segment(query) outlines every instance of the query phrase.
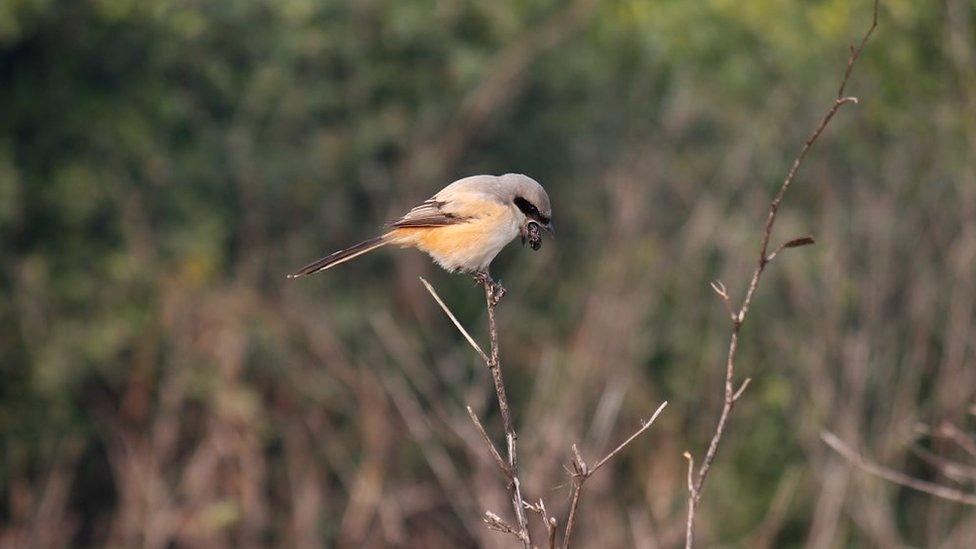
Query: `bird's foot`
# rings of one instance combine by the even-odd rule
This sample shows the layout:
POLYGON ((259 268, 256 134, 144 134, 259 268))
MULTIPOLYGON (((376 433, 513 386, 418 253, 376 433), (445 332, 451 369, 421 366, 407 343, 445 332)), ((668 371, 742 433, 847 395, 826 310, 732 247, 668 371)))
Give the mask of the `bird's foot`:
POLYGON ((492 307, 497 306, 498 304, 507 292, 507 290, 499 283, 495 282, 487 272, 482 271, 474 274, 474 278, 477 284, 485 287, 488 294, 488 299, 492 307))

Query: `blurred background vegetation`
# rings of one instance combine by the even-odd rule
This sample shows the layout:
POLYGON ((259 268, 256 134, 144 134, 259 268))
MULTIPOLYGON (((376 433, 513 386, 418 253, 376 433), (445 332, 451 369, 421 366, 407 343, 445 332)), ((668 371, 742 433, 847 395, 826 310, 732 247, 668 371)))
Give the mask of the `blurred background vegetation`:
MULTIPOLYGON (((520 432, 523 474, 530 497, 543 497, 563 524, 568 503, 566 464, 573 441, 589 459, 602 455, 666 398, 671 404, 655 426, 588 484, 577 539, 581 547, 672 547, 684 541, 685 450, 702 453, 719 414, 729 322, 707 283, 721 278, 738 299, 754 264, 765 208, 799 147, 833 97, 848 49, 871 21, 869 0, 522 0, 358 1, 274 0, 0 0, 0 544, 7 546, 504 546, 511 541, 478 523, 484 508, 508 515, 503 485, 463 410, 470 403, 497 435, 501 428, 487 373, 417 282, 426 275, 475 334, 484 334, 482 295, 467 277, 446 275, 415 251, 386 250, 311 279, 287 281, 283 275, 328 251, 374 235, 382 224, 458 177, 479 173, 526 172, 549 189, 560 235, 534 254, 513 244, 492 266, 511 292, 500 309, 503 363, 520 432)), ((976 2, 884 0, 880 27, 847 88, 862 104, 845 108, 813 151, 785 203, 774 243, 810 232, 819 243, 787 253, 770 268, 743 334, 738 372, 754 379, 733 418, 698 512, 701 546, 964 547, 976 539, 973 510, 867 478, 826 448, 817 436, 826 427, 885 464, 929 480, 973 490, 973 476, 947 475, 924 456, 966 457, 932 431, 943 425, 973 431, 976 353, 976 2)))

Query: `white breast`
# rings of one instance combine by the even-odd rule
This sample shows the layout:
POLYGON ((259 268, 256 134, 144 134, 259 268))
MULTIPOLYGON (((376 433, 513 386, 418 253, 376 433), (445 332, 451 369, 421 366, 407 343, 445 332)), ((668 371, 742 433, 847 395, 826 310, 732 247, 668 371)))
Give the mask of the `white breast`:
POLYGON ((475 270, 484 271, 501 250, 517 236, 519 232, 519 221, 515 215, 508 215, 497 223, 493 223, 494 228, 488 232, 484 240, 484 246, 479 250, 472 250, 468 264, 469 270, 475 270))

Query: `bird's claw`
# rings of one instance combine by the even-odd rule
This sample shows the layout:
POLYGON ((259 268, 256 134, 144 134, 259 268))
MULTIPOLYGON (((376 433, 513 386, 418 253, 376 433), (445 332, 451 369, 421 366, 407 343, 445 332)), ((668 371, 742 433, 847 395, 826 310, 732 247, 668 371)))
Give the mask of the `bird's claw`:
POLYGON ((478 272, 473 275, 477 284, 485 287, 488 294, 488 298, 491 306, 493 307, 498 305, 498 304, 508 291, 499 283, 495 282, 487 272, 478 272))

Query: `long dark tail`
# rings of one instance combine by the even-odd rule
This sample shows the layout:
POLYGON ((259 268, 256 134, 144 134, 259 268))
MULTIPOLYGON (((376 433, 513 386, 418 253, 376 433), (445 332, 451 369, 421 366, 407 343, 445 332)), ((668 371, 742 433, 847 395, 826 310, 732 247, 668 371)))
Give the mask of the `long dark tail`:
POLYGON ((365 241, 348 248, 333 253, 309 264, 292 274, 288 275, 288 278, 294 278, 311 275, 345 262, 389 243, 390 233, 365 241))

